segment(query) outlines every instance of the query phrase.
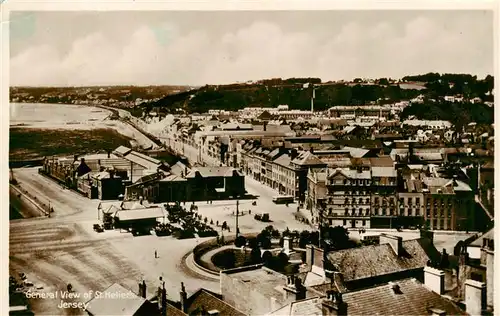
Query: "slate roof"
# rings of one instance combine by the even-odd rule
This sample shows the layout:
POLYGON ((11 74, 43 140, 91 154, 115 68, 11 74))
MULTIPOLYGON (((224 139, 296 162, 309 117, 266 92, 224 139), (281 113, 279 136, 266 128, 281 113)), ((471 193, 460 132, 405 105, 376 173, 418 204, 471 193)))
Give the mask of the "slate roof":
POLYGON ((203 310, 207 311, 214 310, 219 311, 219 315, 224 316, 245 316, 245 314, 229 304, 225 302, 212 293, 204 289, 200 289, 188 298, 188 302, 187 313, 190 315, 195 314, 195 315, 203 310))
POLYGON ((124 156, 124 158, 146 169, 156 170, 158 167, 162 165, 161 161, 138 152, 133 151, 128 154, 124 156))
POLYGON ((407 240, 402 242, 404 251, 404 255, 398 256, 389 244, 373 245, 356 248, 334 251, 327 254, 327 258, 343 275, 344 281, 346 282, 379 276, 413 269, 424 268, 429 260, 435 259, 439 257, 439 253, 429 240, 423 239, 416 239, 412 240, 407 240))
POLYGON ((196 174, 196 172, 199 172, 202 177, 229 177, 233 176, 234 171, 237 175, 242 176, 241 172, 234 168, 225 166, 221 166, 223 167, 198 167, 191 169, 191 170, 186 177, 187 178, 194 178, 196 174))
MULTIPOLYGON (((430 290, 417 280, 413 279, 406 279, 358 291, 349 292, 342 295, 342 299, 347 305, 347 315, 429 315, 431 309, 438 309, 444 311, 446 315, 468 315, 464 311, 451 301, 430 290), (394 286, 397 286, 397 291, 394 290, 394 286)), ((293 302, 271 313, 271 315, 290 316, 294 315, 306 316, 313 315, 322 316, 322 302, 326 300, 326 297, 316 297, 293 302)))
POLYGON ((134 315, 142 305, 146 303, 146 299, 136 295, 136 294, 117 283, 115 283, 105 290, 101 292, 103 295, 91 299, 88 303, 89 304, 86 310, 93 315, 104 315, 134 315), (118 299, 110 297, 110 295, 114 296, 118 295, 128 297, 125 299, 118 299), (106 297, 105 293, 111 294, 106 297))
POLYGON ((290 164, 292 160, 291 161, 291 157, 287 154, 283 154, 274 160, 274 163, 278 164, 278 165, 286 167, 291 168, 290 164))
POLYGON ((388 284, 354 292, 344 294, 343 299, 347 304, 348 314, 353 315, 429 315, 429 309, 439 309, 445 311, 447 315, 468 315, 451 301, 430 290, 415 279, 405 279, 392 283, 398 286, 401 294, 396 294, 391 283, 388 284))
POLYGON ((303 166, 314 165, 324 165, 326 164, 322 161, 312 153, 308 151, 304 151, 299 154, 296 158, 292 160, 292 163, 303 166))

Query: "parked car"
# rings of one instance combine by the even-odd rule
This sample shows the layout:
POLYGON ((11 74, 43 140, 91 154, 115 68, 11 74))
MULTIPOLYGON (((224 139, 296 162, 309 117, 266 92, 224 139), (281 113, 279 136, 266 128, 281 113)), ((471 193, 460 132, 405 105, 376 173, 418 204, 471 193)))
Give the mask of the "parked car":
POLYGON ((104 228, 99 224, 94 224, 93 227, 94 231, 99 232, 99 233, 104 231, 104 228))
POLYGON ((263 222, 269 222, 270 220, 269 214, 267 213, 259 213, 254 216, 255 219, 263 222))

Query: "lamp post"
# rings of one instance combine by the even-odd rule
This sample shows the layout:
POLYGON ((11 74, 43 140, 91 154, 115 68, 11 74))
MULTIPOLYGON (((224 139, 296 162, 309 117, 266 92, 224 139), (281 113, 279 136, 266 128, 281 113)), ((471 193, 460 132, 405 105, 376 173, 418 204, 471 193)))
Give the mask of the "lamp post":
POLYGON ((237 200, 236 203, 236 238, 238 237, 239 233, 238 225, 239 209, 239 200, 237 200))

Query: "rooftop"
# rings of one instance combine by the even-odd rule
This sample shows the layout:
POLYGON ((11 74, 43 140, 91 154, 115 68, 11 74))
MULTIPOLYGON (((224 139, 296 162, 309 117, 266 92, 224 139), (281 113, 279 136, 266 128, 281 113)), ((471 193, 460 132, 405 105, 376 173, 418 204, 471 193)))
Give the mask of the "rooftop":
POLYGON ((149 208, 134 210, 122 210, 118 211, 116 215, 119 219, 121 221, 129 221, 145 219, 149 219, 165 217, 166 215, 162 207, 154 207, 153 208, 149 208))
POLYGON ((236 169, 232 167, 223 166, 221 167, 198 167, 191 169, 191 170, 186 176, 186 178, 194 178, 197 172, 203 177, 230 177, 234 175, 241 176, 243 175, 236 169))
POLYGON ((417 239, 413 240, 407 240, 402 242, 403 249, 403 254, 399 256, 395 253, 394 249, 388 244, 373 245, 356 248, 334 251, 327 254, 327 257, 330 261, 342 274, 346 282, 390 274, 403 271, 425 267, 429 259, 434 259, 439 256, 439 253, 429 240, 425 239, 417 239))
POLYGON ((204 289, 200 289, 188 298, 188 304, 187 313, 191 315, 197 312, 215 310, 219 311, 219 315, 230 316, 245 316, 245 314, 229 304, 225 302, 215 295, 215 293, 212 293, 204 289))

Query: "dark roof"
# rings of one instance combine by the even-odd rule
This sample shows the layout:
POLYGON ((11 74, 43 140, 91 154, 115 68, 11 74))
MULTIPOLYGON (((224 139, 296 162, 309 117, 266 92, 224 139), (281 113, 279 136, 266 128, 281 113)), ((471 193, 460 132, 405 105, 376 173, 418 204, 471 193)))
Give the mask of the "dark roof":
POLYGON ((194 178, 197 171, 203 177, 231 177, 235 175, 238 176, 244 176, 236 169, 231 167, 223 166, 221 167, 198 167, 191 169, 186 178, 194 178))
POLYGON ((217 294, 216 294, 204 289, 200 289, 189 297, 187 304, 187 313, 191 315, 195 314, 196 316, 196 311, 200 312, 203 310, 207 311, 214 310, 219 311, 219 315, 224 316, 245 316, 245 314, 229 304, 220 299, 217 294))
POLYGON ((415 239, 401 242, 404 250, 403 255, 398 256, 389 244, 374 245, 336 251, 328 253, 327 257, 330 261, 343 275, 346 282, 380 276, 415 269, 426 267, 428 261, 439 257, 439 253, 428 239, 415 239))
POLYGON ((451 301, 428 289, 421 283, 414 279, 405 279, 403 280, 359 291, 344 294, 343 299, 347 304, 347 310, 350 315, 429 315, 430 309, 439 309, 443 311, 448 315, 468 315, 451 301), (399 290, 397 295, 393 289, 393 285, 397 285, 399 290))
POLYGON ((181 310, 169 303, 167 303, 166 310, 166 315, 171 316, 186 316, 188 315, 181 310))
MULTIPOLYGON (((431 310, 441 310, 447 315, 468 315, 454 303, 448 299, 428 289, 421 283, 415 279, 404 279, 402 280, 358 291, 349 292, 342 295, 342 299, 347 305, 347 311, 348 315, 427 315, 431 314, 431 310)), ((271 314, 274 315, 295 315, 299 316, 314 315, 323 315, 322 310, 322 302, 326 301, 327 297, 314 297, 303 300, 296 301, 284 306, 271 314)))

